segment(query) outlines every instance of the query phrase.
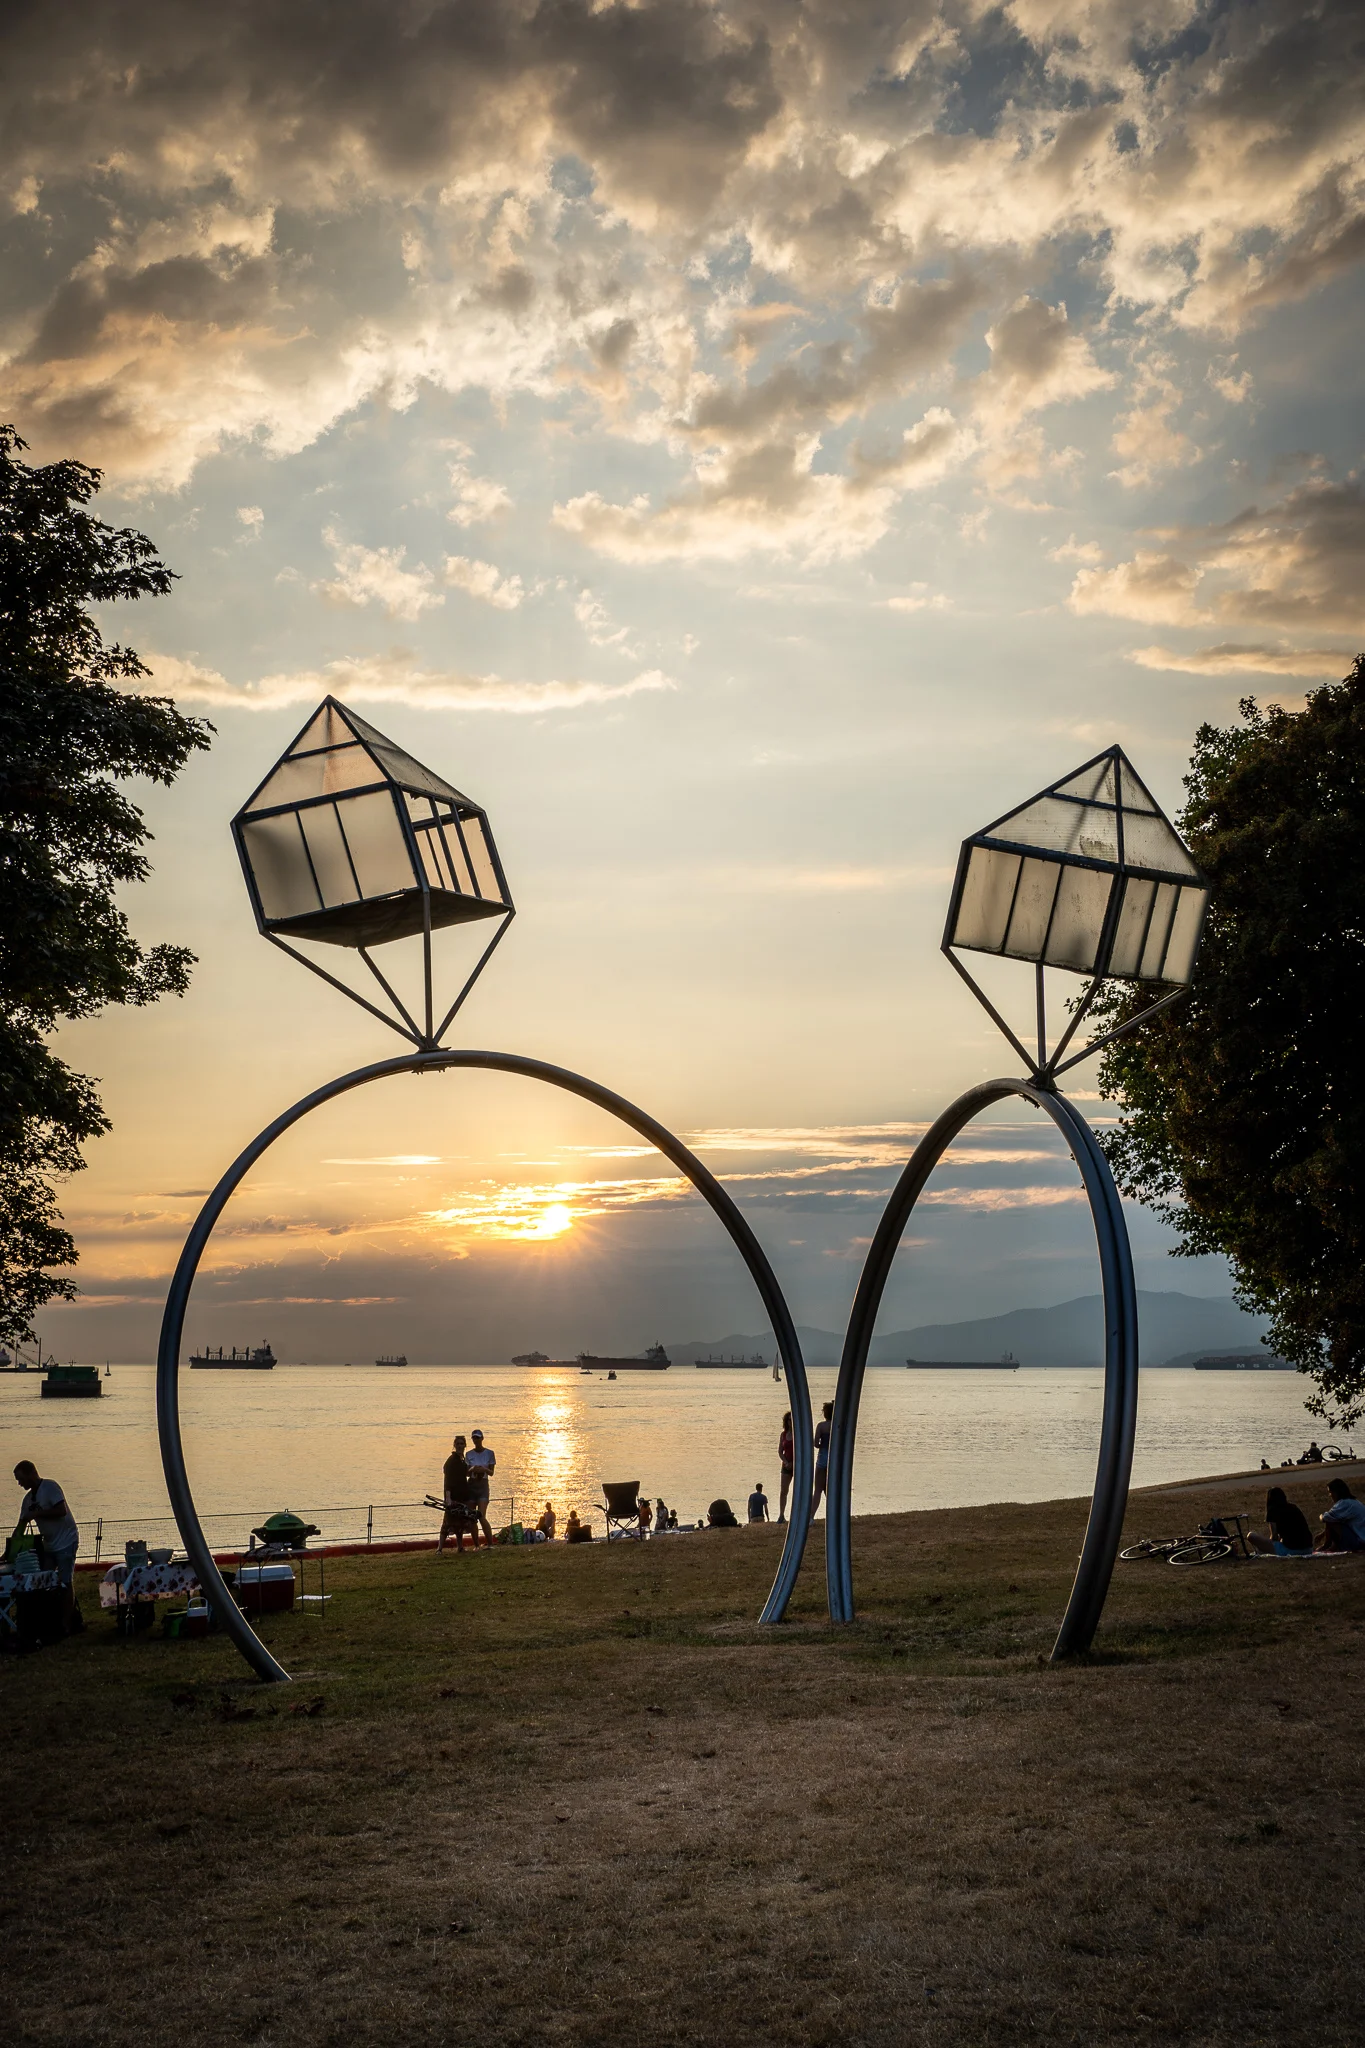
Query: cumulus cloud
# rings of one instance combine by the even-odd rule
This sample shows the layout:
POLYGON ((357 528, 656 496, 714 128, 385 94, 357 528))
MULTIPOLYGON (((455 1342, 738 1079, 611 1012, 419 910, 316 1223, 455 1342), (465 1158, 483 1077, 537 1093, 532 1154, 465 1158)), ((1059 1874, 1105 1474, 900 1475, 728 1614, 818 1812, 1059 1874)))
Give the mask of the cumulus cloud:
POLYGON ((985 334, 992 360, 977 384, 976 405, 983 419, 997 427, 1012 427, 1028 414, 1065 401, 1079 399, 1115 383, 1115 375, 1096 363, 1088 339, 1071 325, 1065 305, 1051 306, 1027 294, 1017 299, 985 334))
MULTIPOLYGON (((978 397, 997 437, 1040 410, 1098 389, 1113 374, 1060 306, 1018 291, 1065 250, 1101 300, 1185 335, 1222 337, 1338 275, 1365 254, 1365 131, 1351 9, 1267 3, 1209 12, 1191 0, 1010 1, 1007 39, 994 12, 975 7, 796 9, 761 0, 731 9, 703 0, 465 6, 446 0, 399 13, 383 0, 354 0, 343 10, 230 0, 211 10, 69 0, 26 15, 10 37, 0 92, 0 185, 14 212, 3 398, 42 447, 74 448, 129 477, 179 485, 214 450, 253 440, 280 454, 305 446, 370 398, 405 406, 425 387, 547 397, 576 382, 632 432, 760 451, 893 401, 989 328, 993 356, 978 397)), ((453 519, 472 525, 506 507, 502 487, 470 473, 454 478, 453 519)), ((1123 469, 1152 456, 1140 389, 1121 415, 1123 469)))
POLYGON ((401 546, 371 549, 344 541, 334 528, 327 528, 323 536, 334 557, 335 578, 314 582, 311 589, 331 602, 358 608, 376 604, 390 617, 414 620, 425 610, 444 604, 444 596, 433 588, 433 573, 422 564, 410 570, 404 567, 406 550, 401 546))
POLYGON ((621 505, 590 491, 554 508, 554 523, 602 553, 623 561, 727 559, 760 551, 794 555, 816 564, 860 555, 886 535, 896 503, 908 489, 934 485, 975 446, 974 436, 942 408, 934 408, 883 453, 855 447, 848 472, 815 468, 822 444, 818 434, 771 441, 736 451, 708 450, 694 461, 691 482, 656 507, 645 494, 621 505))
POLYGON ((1074 582, 1067 603, 1078 614, 1096 614, 1163 624, 1184 624, 1198 621, 1200 615, 1196 595, 1203 571, 1167 554, 1144 549, 1131 560, 1109 568, 1097 567, 1080 570, 1074 582))
POLYGON ((696 464, 692 482, 656 508, 644 494, 625 504, 609 502, 594 490, 554 507, 554 523, 601 553, 622 561, 640 563, 671 559, 728 559, 758 551, 797 553, 816 563, 861 554, 885 534, 896 492, 892 485, 869 487, 832 472, 814 470, 820 437, 810 436, 793 443, 771 442, 730 458, 705 459, 696 464))
POLYGON ((1133 406, 1117 420, 1112 443, 1122 462, 1113 476, 1128 488, 1147 485, 1159 472, 1191 462, 1199 452, 1192 439, 1175 424, 1175 415, 1182 401, 1182 393, 1170 374, 1170 359, 1163 358, 1144 366, 1137 377, 1133 406))
POLYGON ((475 474, 469 466, 470 450, 464 449, 450 467, 450 483, 454 499, 446 514, 451 522, 462 528, 489 522, 511 508, 512 500, 505 487, 493 479, 475 474))
POLYGON ((584 588, 574 602, 574 615, 592 645, 603 647, 624 648, 628 635, 626 628, 616 626, 605 606, 590 589, 584 588))
POLYGON ((500 610, 514 610, 520 608, 526 593, 519 575, 505 575, 492 564, 481 560, 456 555, 445 557, 443 573, 446 581, 468 594, 500 610))
POLYGON ((229 682, 221 673, 173 656, 153 655, 146 657, 151 674, 139 684, 144 693, 168 695, 180 701, 226 708, 264 710, 314 703, 328 693, 363 702, 398 703, 418 708, 525 715, 584 708, 675 688, 673 680, 657 669, 644 671, 624 683, 608 684, 590 680, 509 681, 494 675, 477 676, 423 671, 405 653, 338 659, 319 669, 275 673, 239 685, 229 682))
POLYGON ((1349 671, 1355 656, 1345 648, 1289 648, 1281 646, 1224 643, 1184 653, 1157 645, 1132 650, 1128 658, 1140 666, 1151 669, 1204 675, 1261 674, 1336 678, 1349 671))
POLYGON ((1168 551, 1139 550, 1132 560, 1108 568, 1083 569, 1076 578, 1068 602, 1074 611, 1166 624, 1209 624, 1365 635, 1365 591, 1359 567, 1365 556, 1365 489, 1358 478, 1341 481, 1314 479, 1264 507, 1249 506, 1226 522, 1167 533, 1168 551))

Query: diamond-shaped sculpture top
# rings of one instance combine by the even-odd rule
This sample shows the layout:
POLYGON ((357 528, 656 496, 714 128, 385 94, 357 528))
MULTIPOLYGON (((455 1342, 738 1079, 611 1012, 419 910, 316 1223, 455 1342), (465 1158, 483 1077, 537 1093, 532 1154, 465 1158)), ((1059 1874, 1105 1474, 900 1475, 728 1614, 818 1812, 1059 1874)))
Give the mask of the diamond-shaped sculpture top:
POLYGON ((1045 850, 1181 878, 1195 878, 1199 872, 1176 832, 1119 748, 1115 747, 984 829, 976 838, 1035 850, 1045 850))
POLYGON ((1120 748, 1114 746, 963 842, 944 944, 1120 979, 1181 984, 1190 980, 1208 899, 1207 886, 1188 850, 1120 748))
POLYGON ((232 822, 259 929, 353 947, 371 946, 421 931, 510 913, 512 906, 485 814, 478 805, 334 698, 327 697, 232 822))

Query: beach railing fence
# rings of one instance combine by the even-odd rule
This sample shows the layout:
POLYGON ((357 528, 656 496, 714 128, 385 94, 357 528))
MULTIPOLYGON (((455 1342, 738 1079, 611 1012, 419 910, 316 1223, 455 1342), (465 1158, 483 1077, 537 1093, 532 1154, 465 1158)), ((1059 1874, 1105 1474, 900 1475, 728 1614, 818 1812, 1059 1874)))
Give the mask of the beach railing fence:
MULTIPOLYGON (((294 1510, 303 1521, 317 1524, 321 1534, 312 1541, 318 1545, 352 1543, 369 1545, 436 1537, 440 1528, 438 1513, 423 1501, 399 1503, 375 1503, 294 1510)), ((95 1517, 95 1562, 121 1558, 126 1541, 144 1539, 152 1546, 178 1543, 178 1531, 172 1515, 148 1515, 128 1517, 95 1517)), ((252 1511, 201 1512, 200 1521, 213 1551, 244 1551, 251 1546, 253 1528, 260 1526, 271 1508, 252 1511)), ((514 1494, 489 1501, 486 1516, 494 1529, 516 1521, 514 1494)))

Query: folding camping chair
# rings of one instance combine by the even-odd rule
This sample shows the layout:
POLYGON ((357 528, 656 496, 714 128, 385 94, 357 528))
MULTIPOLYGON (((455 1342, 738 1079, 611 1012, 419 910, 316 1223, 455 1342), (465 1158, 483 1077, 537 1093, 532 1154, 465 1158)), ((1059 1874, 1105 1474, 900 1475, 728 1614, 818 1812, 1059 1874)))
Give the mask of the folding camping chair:
POLYGON ((607 1541, 627 1538, 643 1540, 643 1533, 639 1520, 637 1504, 639 1492, 639 1480, 626 1482, 601 1482, 605 1500, 600 1505, 605 1516, 607 1541))

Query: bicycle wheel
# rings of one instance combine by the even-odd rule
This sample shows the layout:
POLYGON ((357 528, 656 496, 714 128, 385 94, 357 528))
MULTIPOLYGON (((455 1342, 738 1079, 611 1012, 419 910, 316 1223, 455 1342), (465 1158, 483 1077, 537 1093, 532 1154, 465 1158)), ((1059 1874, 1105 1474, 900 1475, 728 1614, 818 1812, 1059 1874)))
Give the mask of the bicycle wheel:
POLYGON ((1137 1561, 1151 1559, 1161 1555, 1167 1548, 1166 1543, 1153 1539, 1141 1539, 1120 1552, 1120 1561, 1137 1561))
POLYGON ((1220 1539, 1201 1539, 1176 1548, 1171 1552, 1167 1561, 1173 1565, 1200 1565, 1224 1560, 1232 1556, 1232 1544, 1220 1539))

